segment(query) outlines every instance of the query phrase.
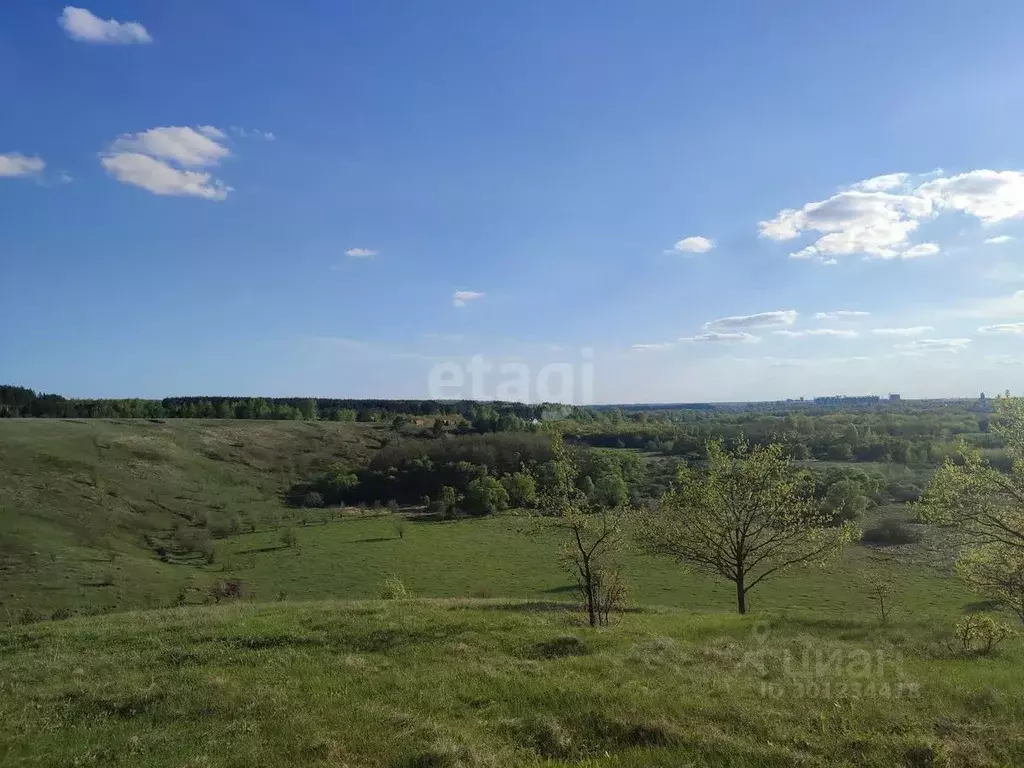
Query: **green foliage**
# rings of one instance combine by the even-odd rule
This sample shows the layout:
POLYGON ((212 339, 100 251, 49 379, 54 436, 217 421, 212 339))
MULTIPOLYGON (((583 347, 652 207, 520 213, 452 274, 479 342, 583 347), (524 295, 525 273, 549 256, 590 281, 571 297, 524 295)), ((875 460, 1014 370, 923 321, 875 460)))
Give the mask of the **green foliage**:
POLYGON ((966 548, 956 563, 956 571, 970 586, 984 596, 994 600, 1012 611, 1024 622, 1024 551, 1018 548, 999 544, 989 544, 966 548))
POLYGON ((464 502, 465 509, 469 514, 477 516, 493 514, 509 507, 509 494, 500 481, 488 475, 474 479, 467 487, 464 502))
POLYGON ((303 497, 302 506, 309 508, 320 508, 324 506, 324 499, 321 493, 317 491, 308 491, 303 497))
POLYGON ((509 503, 512 507, 521 508, 532 508, 538 503, 538 495, 536 481, 530 473, 519 471, 502 476, 501 481, 509 496, 509 503))
POLYGON ((734 583, 739 613, 747 611, 747 593, 758 584, 789 568, 823 563, 837 556, 845 544, 855 540, 860 533, 849 521, 837 529, 814 498, 809 476, 795 471, 781 444, 749 449, 742 444, 730 453, 717 441, 707 446, 708 461, 705 471, 680 469, 676 488, 664 497, 659 509, 640 515, 637 531, 640 542, 650 553, 666 555, 734 583))
POLYGON ((287 548, 293 548, 297 547, 298 541, 297 533, 293 527, 289 526, 282 531, 280 537, 281 543, 287 548))
POLYGON ((954 635, 963 653, 982 655, 986 656, 992 654, 1002 642, 1017 633, 1012 627, 986 614, 969 614, 957 623, 954 631, 954 635))
POLYGON ((379 596, 385 600, 403 600, 411 598, 412 594, 401 579, 396 574, 391 574, 382 582, 379 588, 379 596))

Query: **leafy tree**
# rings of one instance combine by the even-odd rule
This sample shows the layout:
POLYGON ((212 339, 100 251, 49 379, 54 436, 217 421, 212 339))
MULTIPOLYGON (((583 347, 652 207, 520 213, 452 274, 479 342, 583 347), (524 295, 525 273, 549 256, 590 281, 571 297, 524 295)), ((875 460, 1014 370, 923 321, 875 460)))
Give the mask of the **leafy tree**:
POLYGON ((492 514, 509 507, 509 494, 497 479, 489 475, 484 475, 474 480, 468 485, 465 497, 465 508, 471 514, 480 516, 492 514))
POLYGON ((538 497, 536 483, 533 476, 527 472, 516 472, 505 475, 501 481, 509 496, 509 502, 512 507, 525 508, 533 507, 537 502, 538 497))
POLYGON ((998 602, 1011 610, 1024 622, 1024 551, 1011 547, 990 544, 966 549, 961 555, 956 564, 956 571, 970 586, 983 595, 998 602))
POLYGON ((701 472, 684 467, 679 470, 677 487, 664 496, 659 509, 640 515, 637 528, 639 541, 651 553, 662 554, 735 583, 738 612, 747 613, 747 593, 760 583, 789 568, 826 562, 857 536, 857 528, 848 522, 839 528, 831 527, 831 518, 814 498, 808 476, 795 473, 780 444, 750 448, 741 443, 733 453, 727 452, 719 441, 707 445, 707 468, 701 472))
POLYGON ((626 483, 620 474, 610 472, 598 477, 593 497, 595 502, 607 508, 612 508, 624 506, 628 503, 629 497, 626 483))
POLYGON ((953 527, 963 535, 966 545, 958 563, 958 573, 972 586, 1002 602, 1024 620, 1024 402, 1017 398, 1002 397, 997 400, 991 431, 1001 439, 1012 462, 1010 471, 1002 471, 984 458, 979 450, 960 441, 956 458, 948 458, 935 474, 920 503, 919 512, 923 520, 953 527))
POLYGON ((825 507, 835 523, 858 520, 868 507, 868 498, 862 494, 860 485, 855 480, 842 480, 832 484, 828 489, 825 501, 825 507))

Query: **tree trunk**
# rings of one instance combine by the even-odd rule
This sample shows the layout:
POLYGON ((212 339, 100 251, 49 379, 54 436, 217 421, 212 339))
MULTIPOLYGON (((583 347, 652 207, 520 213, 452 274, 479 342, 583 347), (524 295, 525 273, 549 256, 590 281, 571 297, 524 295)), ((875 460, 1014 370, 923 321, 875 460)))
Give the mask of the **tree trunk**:
POLYGON ((742 575, 741 577, 736 580, 737 604, 739 614, 746 614, 747 610, 746 601, 746 592, 742 575))

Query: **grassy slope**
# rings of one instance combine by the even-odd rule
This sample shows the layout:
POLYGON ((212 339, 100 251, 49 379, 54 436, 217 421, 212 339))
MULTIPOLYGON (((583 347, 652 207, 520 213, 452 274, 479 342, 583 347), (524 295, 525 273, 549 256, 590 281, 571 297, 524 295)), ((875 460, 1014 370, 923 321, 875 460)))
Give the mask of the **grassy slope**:
POLYGON ((610 629, 584 629, 573 614, 502 601, 367 601, 221 605, 81 618, 0 631, 0 765, 209 766, 516 766, 520 765, 637 766, 725 765, 734 766, 976 766, 1024 763, 1024 648, 1013 640, 998 658, 967 661, 943 653, 928 627, 906 621, 881 629, 869 621, 648 611, 626 615, 610 629))
POLYGON ((329 423, 198 421, 6 420, 0 419, 0 604, 13 613, 28 605, 45 612, 61 607, 167 605, 188 578, 190 568, 161 563, 144 544, 143 533, 164 532, 199 512, 212 518, 242 512, 257 518, 285 512, 278 495, 292 480, 304 476, 313 465, 336 460, 359 460, 373 451, 384 431, 373 426, 329 423), (101 586, 113 576, 113 585, 101 586))

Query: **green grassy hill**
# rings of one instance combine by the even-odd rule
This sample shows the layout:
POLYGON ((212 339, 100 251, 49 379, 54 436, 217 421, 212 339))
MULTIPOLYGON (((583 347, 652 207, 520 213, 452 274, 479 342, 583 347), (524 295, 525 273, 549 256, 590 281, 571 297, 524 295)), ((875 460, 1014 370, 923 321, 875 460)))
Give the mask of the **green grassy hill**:
POLYGON ((168 605, 191 576, 192 567, 161 562, 145 536, 165 536, 178 525, 193 526, 200 518, 212 522, 238 516, 262 529, 289 512, 280 501, 281 491, 316 467, 333 461, 363 461, 389 432, 373 425, 306 422, 93 420, 0 419, 0 605, 14 615, 27 606, 46 614, 54 610, 168 605))
POLYGON ((235 604, 87 617, 0 630, 0 764, 24 766, 383 766, 835 766, 1003 766, 1024 764, 1024 647, 1013 641, 998 658, 966 660, 949 653, 930 624, 902 620, 883 628, 866 619, 824 619, 805 613, 751 617, 647 609, 625 615, 605 630, 581 627, 576 614, 510 601, 449 600, 235 604))

